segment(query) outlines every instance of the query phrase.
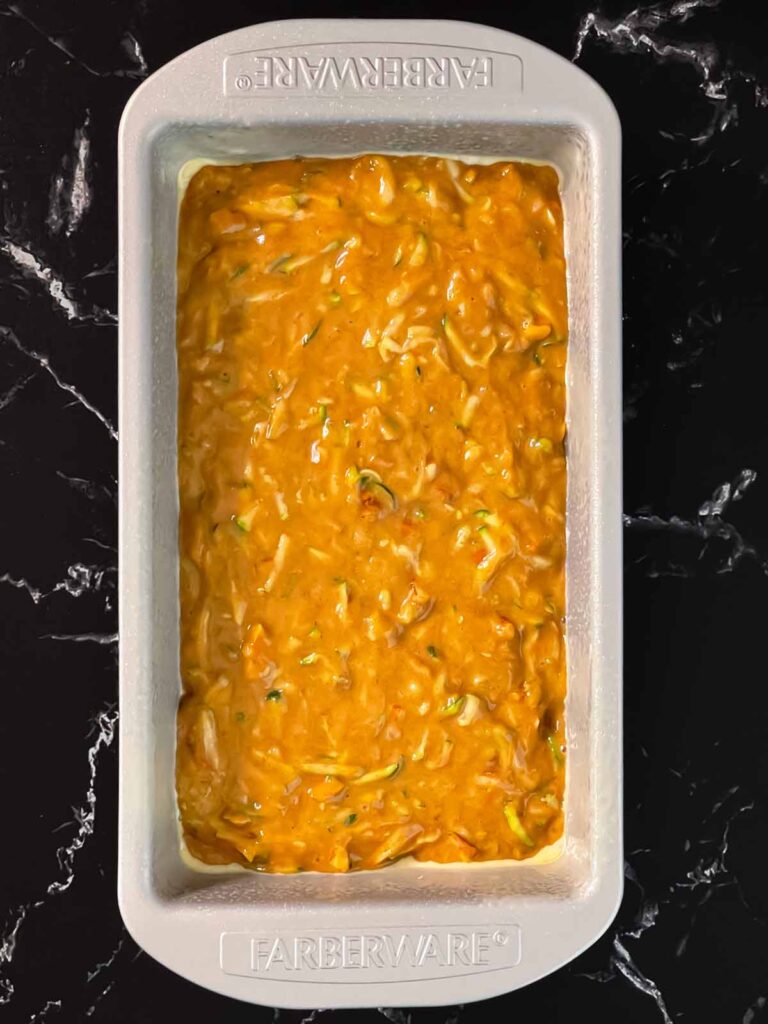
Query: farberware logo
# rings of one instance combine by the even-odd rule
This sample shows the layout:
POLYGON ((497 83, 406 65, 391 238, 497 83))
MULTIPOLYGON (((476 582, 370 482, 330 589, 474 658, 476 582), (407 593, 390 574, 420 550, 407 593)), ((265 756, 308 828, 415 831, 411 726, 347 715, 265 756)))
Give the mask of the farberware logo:
POLYGON ((485 89, 492 85, 493 60, 490 56, 473 57, 466 61, 453 57, 320 57, 314 60, 301 56, 254 56, 248 72, 239 72, 233 79, 234 88, 238 93, 275 89, 311 92, 372 89, 379 90, 410 88, 431 90, 458 89, 485 89))
POLYGON ((522 73, 519 57, 505 54, 496 55, 454 47, 420 46, 418 53, 377 52, 372 44, 340 45, 331 48, 319 45, 306 47, 304 52, 263 53, 259 52, 232 55, 226 58, 224 68, 224 92, 229 97, 251 97, 269 95, 320 95, 406 92, 487 91, 501 82, 508 88, 520 89, 522 73))
POLYGON ((517 925, 497 925, 482 929, 441 927, 427 930, 391 928, 350 932, 307 931, 297 934, 276 933, 268 934, 223 933, 221 937, 221 966, 225 973, 258 977, 273 980, 308 980, 338 983, 353 983, 401 980, 405 977, 436 979, 498 970, 516 965, 520 959, 520 931, 517 925))

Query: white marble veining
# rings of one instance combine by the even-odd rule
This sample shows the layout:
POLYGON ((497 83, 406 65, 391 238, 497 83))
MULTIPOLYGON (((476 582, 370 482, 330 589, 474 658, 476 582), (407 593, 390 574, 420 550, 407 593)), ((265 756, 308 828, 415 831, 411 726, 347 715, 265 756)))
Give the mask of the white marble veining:
MULTIPOLYGON (((512 10, 481 8, 470 16, 536 35, 600 78, 618 102, 625 130, 625 417, 628 491, 633 495, 624 515, 628 603, 628 687, 626 901, 604 939, 576 963, 540 985, 541 997, 579 1020, 660 1020, 667 1024, 760 1024, 768 1013, 768 974, 749 959, 768 932, 768 899, 750 861, 764 836, 763 742, 751 719, 766 723, 761 660, 749 671, 740 649, 759 651, 759 610, 765 607, 768 565, 764 460, 759 446, 730 428, 742 401, 720 383, 712 358, 746 348, 750 374, 765 340, 764 242, 768 84, 760 78, 765 23, 726 0, 675 0, 547 11, 523 1, 512 10), (665 503, 664 480, 639 481, 632 455, 716 414, 722 446, 716 466, 704 451, 698 470, 681 463, 686 499, 665 503), (653 622, 653 603, 673 598, 702 615, 702 631, 723 630, 707 650, 729 654, 717 670, 693 659, 694 684, 665 675, 665 637, 635 634, 653 622), (674 699, 673 686, 701 704, 696 718, 666 732, 645 705, 674 699), (743 744, 730 717, 718 734, 719 686, 742 703, 743 744), (740 968, 726 1013, 718 956, 740 968), (723 906, 735 930, 712 952, 723 906), (704 622, 702 583, 721 619, 704 622), (731 209, 753 223, 736 236, 731 209), (700 411, 711 391, 718 392, 717 413, 700 411)), ((64 790, 30 810, 13 806, 36 866, 8 882, 0 906, 0 1008, 13 1021, 161 1021, 173 999, 192 1020, 201 996, 141 955, 119 922, 114 896, 114 799, 116 619, 114 349, 114 136, 121 107, 157 59, 236 24, 211 8, 192 29, 178 6, 118 0, 92 26, 70 6, 15 0, 0 10, 6 48, 0 121, 13 137, 0 159, 0 452, 8 523, 0 534, 0 579, 9 710, 29 706, 29 689, 41 700, 40 735, 64 790), (41 977, 36 962, 56 942, 62 972, 41 977), (99 345, 110 373, 99 381, 91 361, 99 345), (49 152, 32 129, 48 117, 49 152), (35 516, 47 496, 51 500, 42 531, 35 516), (61 401, 40 402, 40 381, 61 401), (27 108, 28 132, 12 119, 27 108), (63 441, 75 425, 78 445, 63 441)), ((309 1009, 302 1015, 210 1001, 223 1019, 305 1024, 326 1021, 474 1024, 492 1011, 481 1005, 429 1010, 381 1008, 346 1016, 309 1009)), ((537 995, 518 992, 493 1008, 513 1017, 537 995)), ((685 644, 702 639, 672 623, 669 630, 685 644)), ((764 435, 761 407, 749 421, 764 435)))

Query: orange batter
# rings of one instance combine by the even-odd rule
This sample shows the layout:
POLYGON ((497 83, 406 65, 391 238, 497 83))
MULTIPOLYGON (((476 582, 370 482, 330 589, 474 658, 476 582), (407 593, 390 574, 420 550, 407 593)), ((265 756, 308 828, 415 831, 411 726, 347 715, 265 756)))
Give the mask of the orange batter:
POLYGON ((409 853, 426 861, 464 861, 527 857, 561 836, 564 777, 563 707, 566 684, 564 635, 566 290, 561 207, 552 168, 507 162, 474 167, 439 158, 368 156, 349 159, 309 159, 200 169, 187 188, 181 211, 178 275, 179 444, 182 698, 178 718, 177 790, 184 835, 191 853, 202 861, 280 872, 374 868, 409 853))

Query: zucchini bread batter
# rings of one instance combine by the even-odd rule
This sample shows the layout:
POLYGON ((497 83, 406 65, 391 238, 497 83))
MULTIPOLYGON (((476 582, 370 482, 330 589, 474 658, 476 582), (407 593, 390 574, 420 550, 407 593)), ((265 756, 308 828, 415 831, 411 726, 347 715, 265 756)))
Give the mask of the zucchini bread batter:
POLYGON ((366 156, 349 159, 300 159, 198 170, 184 195, 179 228, 178 303, 181 670, 184 691, 178 714, 177 792, 185 842, 196 859, 275 872, 374 869, 404 855, 441 862, 528 857, 560 837, 563 828, 565 653, 564 640, 566 291, 562 215, 555 170, 511 161, 473 167, 442 158, 366 156))

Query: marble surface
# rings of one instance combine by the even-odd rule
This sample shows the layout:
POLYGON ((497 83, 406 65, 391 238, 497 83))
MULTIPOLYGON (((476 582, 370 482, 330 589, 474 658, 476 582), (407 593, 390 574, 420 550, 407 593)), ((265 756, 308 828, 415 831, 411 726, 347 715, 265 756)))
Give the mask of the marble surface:
POLYGON ((762 853, 767 845, 768 714, 763 630, 768 584, 768 458, 763 371, 768 319, 765 236, 768 225, 768 74, 766 5, 724 0, 668 0, 631 10, 629 2, 521 1, 503 6, 476 0, 471 17, 530 36, 574 60, 606 87, 618 107, 624 130, 626 754, 626 895, 615 923, 598 943, 568 967, 530 988, 484 1004, 430 1010, 287 1013, 231 1002, 181 981, 140 952, 122 926, 115 899, 117 666, 116 581, 116 128, 124 103, 146 74, 204 38, 271 16, 467 16, 464 5, 371 0, 366 6, 296 2, 269 9, 244 0, 197 6, 172 0, 16 0, 0 3, 0 475, 0 632, 3 709, 0 718, 4 837, 0 855, 0 1020, 163 1022, 178 1011, 189 1020, 305 1022, 349 1019, 368 1024, 475 1024, 493 1013, 516 1019, 755 1024, 768 1019, 768 890, 762 853))

